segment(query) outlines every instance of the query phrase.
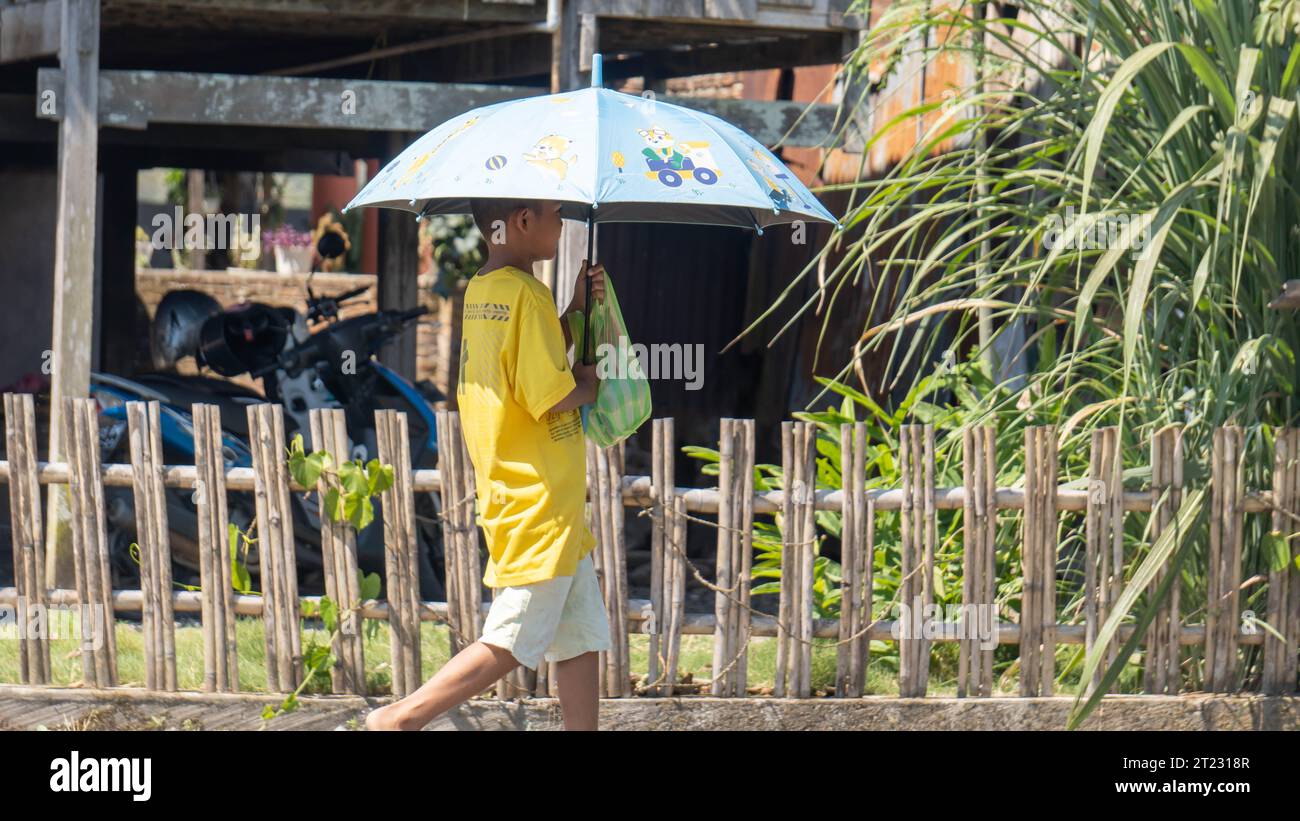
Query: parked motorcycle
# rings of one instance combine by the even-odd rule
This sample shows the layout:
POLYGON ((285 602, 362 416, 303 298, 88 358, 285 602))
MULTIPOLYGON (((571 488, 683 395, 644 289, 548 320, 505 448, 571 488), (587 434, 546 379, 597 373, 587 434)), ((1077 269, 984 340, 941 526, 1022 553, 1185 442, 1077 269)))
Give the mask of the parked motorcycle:
MULTIPOLYGON (((225 466, 252 467, 246 407, 266 401, 283 405, 286 438, 300 433, 311 451, 309 412, 316 408, 342 408, 345 417, 351 457, 367 461, 378 454, 373 415, 378 408, 406 412, 413 468, 433 468, 438 463, 434 403, 445 397, 429 381, 411 382, 372 357, 426 312, 427 308, 377 312, 340 320, 340 305, 365 293, 364 286, 335 297, 317 297, 308 278, 306 312, 249 302, 224 311, 212 297, 197 291, 171 291, 160 303, 150 331, 155 372, 127 378, 93 372, 91 392, 100 405, 100 454, 103 462, 129 462, 125 402, 158 400, 165 463, 194 464, 192 404, 215 404, 220 407, 225 466), (247 375, 262 379, 264 394, 219 378, 175 373, 175 364, 186 355, 225 378, 247 375)), ((291 493, 300 592, 307 596, 325 592, 317 494, 291 493)), ((415 494, 421 599, 445 601, 439 496, 431 493, 415 494)), ((190 489, 167 488, 168 526, 176 581, 197 583, 199 566, 197 509, 190 489)), ((128 552, 136 532, 133 496, 129 488, 105 488, 106 513, 115 586, 129 587, 138 577, 138 565, 128 552)), ((375 519, 356 536, 358 566, 364 573, 375 572, 385 581, 382 500, 375 499, 375 519)), ((252 492, 228 491, 228 519, 246 532, 256 514, 252 492)), ((249 575, 259 577, 256 551, 249 552, 249 575)))

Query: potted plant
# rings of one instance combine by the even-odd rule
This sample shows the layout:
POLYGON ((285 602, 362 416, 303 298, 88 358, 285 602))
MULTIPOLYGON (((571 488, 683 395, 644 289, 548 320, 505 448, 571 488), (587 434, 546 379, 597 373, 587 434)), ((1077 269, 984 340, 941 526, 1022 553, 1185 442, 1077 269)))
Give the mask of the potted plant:
POLYGON ((286 224, 263 234, 263 247, 274 249, 276 271, 282 274, 310 272, 314 250, 311 234, 286 224))

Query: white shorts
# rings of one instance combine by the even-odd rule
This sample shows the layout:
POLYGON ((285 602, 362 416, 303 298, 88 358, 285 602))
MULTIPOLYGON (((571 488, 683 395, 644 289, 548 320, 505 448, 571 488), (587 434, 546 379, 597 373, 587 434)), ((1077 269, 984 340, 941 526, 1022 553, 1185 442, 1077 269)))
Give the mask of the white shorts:
POLYGON ((610 626, 591 553, 578 562, 574 576, 561 576, 526 585, 501 588, 492 603, 479 641, 509 650, 522 665, 535 670, 542 661, 558 662, 590 652, 611 649, 610 626))

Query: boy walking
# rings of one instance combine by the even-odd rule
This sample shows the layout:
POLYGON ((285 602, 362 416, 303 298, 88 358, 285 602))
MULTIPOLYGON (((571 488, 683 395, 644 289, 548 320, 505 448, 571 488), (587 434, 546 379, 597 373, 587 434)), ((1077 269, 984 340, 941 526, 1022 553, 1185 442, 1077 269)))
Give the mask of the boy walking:
MULTIPOLYGON (((371 712, 365 720, 368 730, 418 730, 446 711, 480 693, 521 664, 533 670, 544 661, 556 662, 557 687, 566 730, 596 730, 598 707, 598 652, 611 648, 609 625, 591 554, 596 542, 585 521, 585 441, 578 407, 596 400, 596 366, 568 365, 569 328, 556 314, 550 291, 530 273, 534 262, 555 257, 561 230, 560 203, 496 199, 473 202, 474 221, 488 242, 488 259, 466 288, 457 397, 466 445, 475 470, 478 511, 490 555, 483 581, 498 590, 478 640, 460 652, 413 694, 371 712)), ((565 315, 585 309, 585 279, 590 276, 593 299, 604 296, 604 270, 584 262, 565 315)))

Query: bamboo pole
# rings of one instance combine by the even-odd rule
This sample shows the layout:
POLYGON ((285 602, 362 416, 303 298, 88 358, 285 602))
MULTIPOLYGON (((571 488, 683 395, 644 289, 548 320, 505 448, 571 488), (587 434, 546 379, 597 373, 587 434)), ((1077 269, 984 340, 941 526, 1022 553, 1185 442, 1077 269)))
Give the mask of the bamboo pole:
POLYGON ((620 499, 624 466, 623 442, 608 449, 609 486, 606 507, 611 537, 612 557, 611 578, 613 582, 612 605, 608 614, 612 632, 612 648, 616 659, 614 697, 630 698, 633 694, 629 658, 630 651, 627 626, 628 596, 625 527, 625 511, 620 499))
POLYGON ((791 547, 793 572, 791 577, 782 576, 782 588, 787 587, 787 578, 791 581, 794 631, 786 657, 789 668, 787 672, 787 687, 798 699, 811 697, 811 668, 813 600, 812 595, 815 528, 814 524, 813 491, 815 487, 815 424, 800 421, 793 424, 793 457, 795 476, 792 486, 794 531, 791 547))
POLYGON ((480 637, 483 618, 482 608, 483 570, 481 561, 482 551, 476 519, 476 476, 464 437, 460 414, 454 411, 451 415, 454 445, 457 455, 457 471, 460 477, 460 489, 458 511, 458 529, 464 561, 462 565, 465 590, 473 591, 465 599, 467 614, 466 628, 468 641, 472 643, 480 637))
MULTIPOLYGON (((1097 636, 1110 613, 1110 554, 1106 548, 1110 542, 1110 532, 1114 526, 1112 502, 1115 493, 1113 464, 1115 457, 1115 427, 1102 427, 1092 431, 1092 451, 1089 457, 1088 480, 1088 507, 1084 522, 1087 538, 1087 551, 1084 560, 1084 614, 1087 622, 1086 645, 1088 653, 1095 651, 1097 636)), ((1092 681, 1087 684, 1089 693, 1101 684, 1101 666, 1092 673, 1092 681)), ((1113 647, 1106 647, 1105 651, 1108 658, 1113 647)))
MULTIPOLYGON (((610 619, 611 640, 613 636, 613 603, 614 587, 612 575, 613 565, 613 547, 607 508, 610 494, 608 470, 608 456, 604 450, 587 440, 589 465, 594 469, 588 478, 589 491, 593 496, 592 512, 595 524, 596 547, 593 552, 595 570, 601 585, 603 601, 610 619)), ((617 678, 616 652, 611 641, 611 650, 599 652, 599 668, 601 672, 600 693, 605 698, 614 697, 617 678)))
POLYGON ((668 602, 669 619, 666 637, 667 649, 665 696, 674 696, 680 656, 680 645, 685 617, 684 604, 686 573, 686 502, 683 496, 671 496, 672 512, 669 516, 671 546, 672 550, 666 558, 666 567, 669 571, 668 602))
POLYGON ((38 452, 34 400, 31 394, 6 393, 4 397, 7 459, 10 467, 9 488, 12 551, 17 599, 17 613, 20 632, 18 645, 20 681, 25 684, 41 685, 50 683, 50 648, 44 631, 33 629, 41 624, 36 615, 47 610, 44 543, 39 483, 37 477, 38 452))
MULTIPOLYGON (((390 605, 398 616, 390 620, 394 694, 403 698, 422 685, 421 656, 421 641, 418 588, 418 541, 415 530, 414 493, 410 480, 411 476, 408 421, 405 414, 394 410, 376 410, 377 456, 383 464, 393 465, 394 483, 382 496, 385 547, 387 592, 390 605)), ((446 432, 455 440, 454 419, 446 432)), ((439 441, 440 457, 447 454, 441 436, 439 441)), ((448 511, 444 502, 444 515, 448 511)))
MULTIPOLYGON (((1046 424, 1041 434, 1041 452, 1043 452, 1041 486, 1043 493, 1043 506, 1041 510, 1043 532, 1039 543, 1043 551, 1039 566, 1043 580, 1043 607, 1038 616, 1043 638, 1043 651, 1039 663, 1041 678, 1039 685, 1039 695, 1052 695, 1053 684, 1056 679, 1056 637, 1057 631, 1056 592, 1057 584, 1056 577, 1057 555, 1060 544, 1057 539, 1058 520, 1056 502, 1058 464, 1056 426, 1046 424)), ((1123 547, 1123 526, 1121 525, 1115 535, 1118 545, 1123 547)))
MULTIPOLYGON (((302 678, 301 613, 297 595, 296 561, 291 509, 288 497, 288 475, 284 455, 283 409, 278 405, 263 403, 247 407, 253 462, 258 523, 256 537, 262 586, 271 617, 266 623, 267 669, 268 688, 275 692, 293 692, 302 678)), ((218 565, 224 570, 230 563, 218 560, 218 565)))
POLYGON ((753 548, 753 501, 755 462, 755 430, 754 419, 739 420, 740 454, 736 469, 740 472, 737 504, 740 511, 735 522, 741 530, 735 546, 739 554, 732 566, 739 565, 739 605, 735 608, 736 616, 733 622, 737 633, 732 644, 738 647, 739 658, 734 669, 734 683, 733 694, 739 698, 747 694, 747 673, 748 647, 752 626, 751 601, 753 548))
POLYGON ((448 429, 448 411, 437 411, 435 419, 438 454, 438 467, 441 483, 441 524, 443 537, 445 586, 449 632, 449 649, 452 656, 463 650, 467 643, 461 638, 460 630, 463 619, 459 608, 463 597, 460 580, 460 566, 461 560, 455 524, 455 501, 459 488, 450 475, 453 468, 451 439, 448 429))
POLYGON ((1026 500, 1023 527, 1022 559, 1023 591, 1021 612, 1020 677, 1020 695, 1025 696, 1038 696, 1041 677, 1041 625, 1037 618, 1041 614, 1044 583, 1040 563, 1042 551, 1041 545, 1042 491, 1040 485, 1042 474, 1041 427, 1026 427, 1025 434, 1025 492, 1026 500))
POLYGON ((668 520, 668 510, 665 504, 665 486, 672 483, 664 474, 663 453, 665 447, 664 438, 663 419, 655 418, 651 424, 651 576, 650 595, 653 629, 645 628, 648 635, 647 693, 660 696, 665 695, 668 687, 658 681, 665 674, 661 662, 661 641, 666 623, 665 556, 665 530, 668 520))
POLYGON ((1277 547, 1280 554, 1271 562, 1268 577, 1267 611, 1266 620, 1276 629, 1277 635, 1265 630, 1261 692, 1271 694, 1292 693, 1296 687, 1296 670, 1297 640, 1300 630, 1293 607, 1296 597, 1296 586, 1300 584, 1300 570, 1296 570, 1297 554, 1294 540, 1288 537, 1300 529, 1300 508, 1297 504, 1297 469, 1300 465, 1300 428, 1283 428, 1276 433, 1273 473, 1273 495, 1279 508, 1272 513, 1272 538, 1281 540, 1277 547))
MULTIPOLYGON (((191 407, 194 421, 195 458, 200 474, 194 494, 199 523, 200 573, 200 592, 202 599, 201 626, 203 642, 204 672, 203 689, 207 692, 225 691, 225 673, 219 660, 220 635, 219 616, 216 598, 221 581, 220 573, 216 564, 226 543, 226 534, 221 523, 213 521, 212 491, 208 483, 214 472, 212 465, 223 458, 218 440, 214 438, 207 405, 196 404, 191 407)), ((268 670, 272 669, 273 657, 272 644, 266 647, 268 670)), ((268 608, 267 634, 272 634, 269 618, 273 618, 272 609, 268 608)))
POLYGON ((70 485, 72 538, 75 564, 80 570, 77 581, 82 607, 82 661, 87 686, 113 687, 117 682, 115 625, 104 513, 103 487, 99 459, 98 412, 95 400, 69 397, 64 400, 64 434, 70 462, 70 485), (104 635, 95 636, 101 617, 104 635))
MULTIPOLYGON (((963 619, 980 628, 992 626, 994 601, 992 588, 995 551, 996 508, 992 495, 996 474, 994 454, 995 431, 991 426, 967 427, 963 432, 963 479, 967 497, 963 515, 964 544, 962 593, 964 609, 963 619)), ((959 645, 959 664, 958 697, 972 696, 992 696, 992 648, 982 648, 978 637, 967 634, 959 645)))
MULTIPOLYGON (((998 615, 996 611, 996 551, 997 517, 996 491, 997 475, 996 448, 996 431, 991 425, 981 428, 983 435, 981 454, 982 458, 984 487, 982 496, 987 507, 987 513, 984 518, 985 527, 984 540, 985 547, 982 562, 982 599, 989 607, 986 624, 992 628, 998 628, 998 615)), ((993 648, 985 648, 981 654, 980 677, 982 694, 993 696, 993 648)))
POLYGON ((787 668, 789 664, 791 637, 796 629, 792 619, 796 611, 795 562, 795 545, 798 540, 798 525, 795 518, 794 500, 797 477, 794 444, 794 422, 781 422, 782 460, 782 503, 781 526, 782 545, 781 562, 781 584, 779 590, 776 661, 773 692, 776 697, 786 697, 790 686, 787 680, 787 668))
POLYGON ((735 487, 733 479, 735 452, 735 441, 732 418, 722 418, 720 422, 718 487, 720 495, 716 541, 715 583, 719 589, 714 594, 715 631, 713 643, 711 696, 730 695, 730 671, 725 669, 733 657, 735 648, 731 644, 733 633, 731 622, 734 617, 734 610, 730 596, 738 592, 733 567, 733 523, 735 487))
MULTIPOLYGON (((365 679, 364 650, 360 617, 354 612, 346 612, 360 604, 360 588, 356 555, 355 533, 345 521, 336 521, 326 506, 327 495, 318 490, 316 494, 321 526, 322 560, 326 595, 337 605, 339 633, 332 638, 332 648, 336 661, 330 671, 332 692, 364 695, 367 691, 365 679)), ((310 451, 324 451, 330 455, 332 464, 336 467, 349 459, 350 453, 345 413, 342 409, 311 409, 309 416, 311 440, 310 451)))
POLYGON ((840 431, 841 461, 841 480, 845 492, 841 509, 841 563, 842 573, 836 684, 835 692, 838 697, 857 697, 863 694, 864 685, 862 660, 866 636, 858 636, 867 624, 863 616, 864 604, 869 619, 872 592, 863 586, 865 563, 865 510, 863 491, 865 478, 864 465, 865 423, 842 424, 840 431))
POLYGON ((174 616, 171 597, 171 562, 165 493, 161 475, 163 462, 159 402, 151 401, 126 403, 130 454, 136 477, 134 493, 138 543, 141 563, 141 587, 145 608, 141 615, 147 689, 174 691, 176 687, 174 636, 174 616))
MULTIPOLYGON (((604 548, 605 541, 602 532, 603 517, 602 512, 606 497, 600 492, 599 479, 598 449, 593 442, 586 440, 585 445, 587 496, 586 523, 595 541, 591 554, 593 565, 602 593, 602 602, 607 609, 609 603, 605 569, 604 548)), ((608 651, 599 651, 598 656, 598 667, 599 675, 598 692, 602 698, 608 697, 606 666, 608 662, 608 651)))
MULTIPOLYGON (((1175 580, 1168 598, 1161 606, 1150 628, 1144 660, 1144 692, 1176 694, 1181 690, 1180 671, 1180 650, 1174 637, 1181 623, 1180 600, 1181 585, 1175 580)), ((1181 501, 1181 426, 1170 425, 1157 432, 1151 440, 1151 480, 1152 512, 1150 516, 1150 538, 1153 544, 1170 526, 1181 501)), ((1162 584, 1169 570, 1165 565, 1158 570, 1152 585, 1157 587, 1162 584)))
POLYGON ((902 425, 900 436, 900 470, 902 475, 904 496, 901 520, 902 585, 903 623, 900 638, 900 696, 921 697, 926 694, 928 683, 930 641, 925 636, 930 619, 924 610, 933 598, 934 543, 936 526, 936 507, 934 503, 933 455, 933 430, 931 425, 902 425))
POLYGON ((1243 438, 1242 429, 1237 426, 1226 426, 1215 430, 1213 458, 1210 562, 1207 588, 1205 669, 1206 689, 1211 692, 1225 692, 1234 685, 1236 672, 1241 546, 1241 504, 1243 476, 1241 462, 1243 438))

